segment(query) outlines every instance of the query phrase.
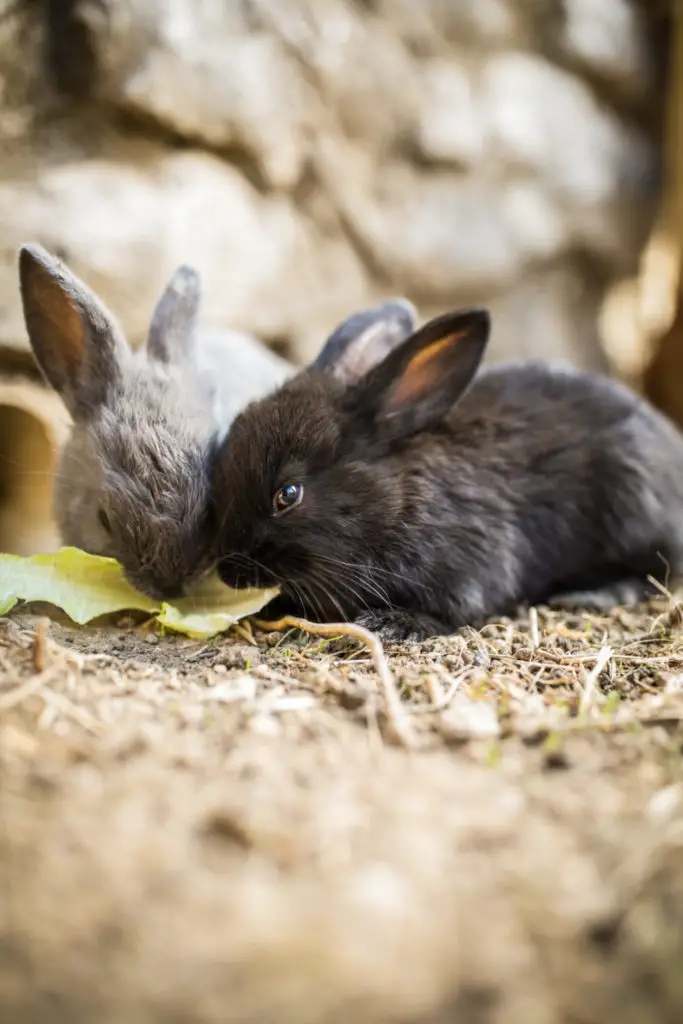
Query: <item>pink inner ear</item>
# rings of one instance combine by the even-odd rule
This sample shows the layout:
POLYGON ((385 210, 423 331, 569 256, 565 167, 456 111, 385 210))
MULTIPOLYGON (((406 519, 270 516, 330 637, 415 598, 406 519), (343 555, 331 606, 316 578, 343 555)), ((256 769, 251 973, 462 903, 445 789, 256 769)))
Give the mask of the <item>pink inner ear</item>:
POLYGON ((60 357, 75 377, 82 363, 84 352, 83 324, 76 304, 52 276, 43 272, 41 267, 35 285, 35 298, 43 316, 49 323, 54 335, 55 347, 59 350, 60 357))
POLYGON ((389 401, 389 407, 406 404, 419 398, 437 382, 440 375, 441 355, 446 350, 466 336, 468 332, 464 330, 436 340, 416 353, 397 382, 389 401))

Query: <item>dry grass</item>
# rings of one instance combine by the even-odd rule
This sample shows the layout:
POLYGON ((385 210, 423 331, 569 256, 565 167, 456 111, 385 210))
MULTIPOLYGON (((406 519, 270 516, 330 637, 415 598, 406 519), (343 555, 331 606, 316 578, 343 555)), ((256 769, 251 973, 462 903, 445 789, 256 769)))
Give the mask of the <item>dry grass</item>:
POLYGON ((46 1022, 349 1022, 445 1023, 680 1020, 683 1012, 683 794, 681 770, 683 659, 680 606, 664 596, 650 607, 602 618, 532 609, 528 616, 408 647, 379 648, 371 635, 320 636, 290 628, 264 631, 244 624, 233 637, 205 644, 157 634, 133 621, 80 631, 24 614, 0 624, 0 894, 0 1020, 46 1022))

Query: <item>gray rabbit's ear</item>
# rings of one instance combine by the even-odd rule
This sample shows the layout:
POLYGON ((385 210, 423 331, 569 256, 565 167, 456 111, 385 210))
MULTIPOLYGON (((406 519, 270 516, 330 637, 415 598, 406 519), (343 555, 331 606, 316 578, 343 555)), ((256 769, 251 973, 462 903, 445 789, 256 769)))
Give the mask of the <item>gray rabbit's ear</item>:
POLYGON ((34 355, 46 379, 60 395, 74 418, 85 418, 105 401, 110 390, 121 378, 121 364, 129 351, 119 326, 110 312, 91 290, 59 261, 38 244, 22 246, 19 256, 20 291, 26 328, 34 355))
POLYGON ((147 350, 150 357, 164 363, 177 363, 183 361, 191 351, 201 297, 201 279, 198 271, 184 264, 177 269, 168 283, 155 308, 148 333, 147 350))
POLYGON ((359 381, 371 368, 379 363, 395 348, 413 333, 417 319, 416 310, 406 298, 395 298, 352 315, 339 324, 328 338, 316 359, 312 363, 310 369, 330 373, 349 384, 359 381))

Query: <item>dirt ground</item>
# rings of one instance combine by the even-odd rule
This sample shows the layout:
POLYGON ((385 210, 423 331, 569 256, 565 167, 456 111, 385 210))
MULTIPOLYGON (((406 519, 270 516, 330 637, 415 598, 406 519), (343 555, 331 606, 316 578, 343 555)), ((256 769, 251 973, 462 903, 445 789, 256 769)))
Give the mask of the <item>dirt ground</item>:
POLYGON ((434 1024, 683 1021, 683 638, 679 605, 665 597, 646 608, 605 618, 542 611, 442 640, 385 651, 401 696, 408 746, 392 741, 383 693, 369 650, 352 639, 253 631, 207 643, 157 635, 151 626, 125 620, 97 629, 77 629, 24 612, 0 623, 0 1022, 243 1024, 434 1024))

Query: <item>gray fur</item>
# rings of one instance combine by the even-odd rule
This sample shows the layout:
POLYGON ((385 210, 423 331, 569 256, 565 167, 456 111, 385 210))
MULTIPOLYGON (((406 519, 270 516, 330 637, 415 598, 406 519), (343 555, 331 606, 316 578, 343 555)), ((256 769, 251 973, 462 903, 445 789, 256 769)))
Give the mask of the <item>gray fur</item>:
POLYGON ((208 517, 208 465, 215 442, 226 432, 230 420, 249 399, 265 394, 292 373, 292 368, 259 344, 236 334, 194 332, 199 299, 199 277, 191 268, 178 268, 154 310, 147 346, 132 353, 114 317, 84 283, 38 245, 24 246, 20 254, 21 292, 25 319, 33 352, 47 380, 63 398, 74 420, 72 434, 60 457, 55 483, 54 508, 63 543, 119 560, 132 584, 157 600, 178 596, 211 567, 211 528, 208 517))
POLYGON ((40 246, 25 245, 20 251, 19 264, 20 288, 26 326, 36 359, 49 384, 60 394, 73 417, 85 416, 105 400, 107 389, 118 383, 128 355, 128 349, 120 327, 100 300, 74 275, 40 246))
POLYGON ((205 329, 200 332, 194 355, 194 360, 203 388, 211 396, 214 418, 220 426, 220 434, 224 435, 235 417, 247 404, 284 383, 295 372, 291 364, 248 335, 235 331, 205 329))
POLYGON ((175 363, 191 354, 201 296, 201 282, 199 274, 194 268, 184 265, 177 269, 165 289, 155 308, 148 333, 147 350, 150 357, 164 363, 175 363))

